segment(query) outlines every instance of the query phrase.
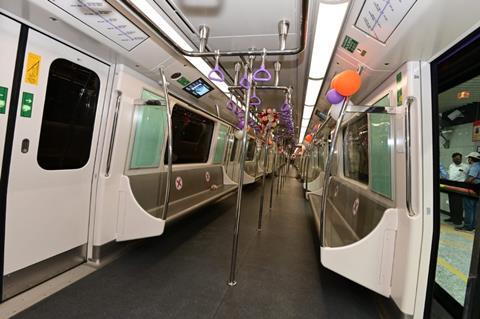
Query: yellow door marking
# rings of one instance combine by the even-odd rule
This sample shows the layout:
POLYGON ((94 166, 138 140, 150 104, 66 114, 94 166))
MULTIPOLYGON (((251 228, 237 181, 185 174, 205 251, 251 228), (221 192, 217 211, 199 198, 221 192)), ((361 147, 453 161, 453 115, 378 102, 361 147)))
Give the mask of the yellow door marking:
POLYGON ((437 260, 437 264, 442 266, 443 267, 451 273, 456 276, 465 283, 467 283, 467 276, 461 271, 457 268, 441 257, 438 257, 437 260))
POLYGON ((25 72, 25 82, 29 84, 36 85, 38 85, 40 70, 40 68, 41 56, 33 53, 29 51, 27 59, 27 64, 25 72))

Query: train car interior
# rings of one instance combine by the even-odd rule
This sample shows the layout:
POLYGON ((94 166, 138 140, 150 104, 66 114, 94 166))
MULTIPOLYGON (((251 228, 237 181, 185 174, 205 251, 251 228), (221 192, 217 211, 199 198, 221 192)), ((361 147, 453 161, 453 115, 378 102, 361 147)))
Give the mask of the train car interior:
POLYGON ((0 0, 0 38, 2 42, 0 84, 0 318, 403 318, 480 319, 480 1, 476 0, 23 0, 0 0))

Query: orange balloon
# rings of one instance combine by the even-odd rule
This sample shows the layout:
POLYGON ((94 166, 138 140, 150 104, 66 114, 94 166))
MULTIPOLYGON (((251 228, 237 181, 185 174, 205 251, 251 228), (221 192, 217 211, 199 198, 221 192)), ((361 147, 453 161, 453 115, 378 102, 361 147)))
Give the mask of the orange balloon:
POLYGON ((338 74, 332 81, 332 87, 339 93, 344 96, 348 97, 353 95, 360 89, 361 83, 361 78, 359 74, 355 71, 351 70, 347 70, 338 74))
POLYGON ((336 82, 337 81, 340 74, 339 72, 338 74, 337 74, 332 78, 331 83, 331 88, 334 88, 334 86, 336 82))
POLYGON ((311 134, 307 134, 305 137, 305 140, 310 143, 311 142, 313 138, 311 134))

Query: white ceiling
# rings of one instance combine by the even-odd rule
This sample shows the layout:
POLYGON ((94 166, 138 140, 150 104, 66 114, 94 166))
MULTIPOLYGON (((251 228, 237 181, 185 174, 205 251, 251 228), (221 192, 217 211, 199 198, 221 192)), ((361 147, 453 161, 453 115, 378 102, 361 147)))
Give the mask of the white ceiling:
MULTIPOLYGON (((364 57, 357 51, 351 53, 338 46, 335 52, 321 91, 320 96, 316 104, 316 109, 325 112, 331 107, 324 97, 329 87, 329 83, 335 74, 346 69, 355 69, 362 64, 365 68, 362 77, 362 88, 352 99, 354 103, 360 103, 393 72, 405 62, 418 60, 431 61, 460 39, 467 33, 480 25, 480 0, 418 0, 393 33, 386 43, 381 43, 354 26, 365 0, 353 0, 338 43, 341 44, 346 34, 359 42, 358 48, 367 52, 364 57)), ((309 126, 309 131, 320 121, 317 116, 313 116, 309 126)))

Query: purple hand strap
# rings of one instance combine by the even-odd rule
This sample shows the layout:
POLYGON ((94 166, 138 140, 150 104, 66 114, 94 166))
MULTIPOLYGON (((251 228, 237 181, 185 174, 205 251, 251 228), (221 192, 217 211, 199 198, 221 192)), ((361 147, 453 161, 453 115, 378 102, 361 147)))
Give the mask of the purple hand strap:
POLYGON ((225 76, 223 72, 217 64, 213 69, 209 72, 208 77, 211 81, 220 82, 224 82, 224 78, 225 76))
POLYGON ((235 102, 234 102, 230 99, 227 103, 226 107, 231 111, 235 111, 234 112, 236 111, 236 106, 235 102))
POLYGON ((255 93, 252 97, 251 95, 250 101, 250 105, 253 106, 257 106, 261 104, 261 100, 255 93))
POLYGON ((264 64, 262 64, 259 69, 256 70, 253 75, 253 79, 257 82, 267 82, 272 79, 270 78, 272 77, 270 72, 266 69, 264 64))
POLYGON ((241 78, 239 82, 240 86, 248 90, 250 88, 251 84, 248 80, 247 74, 245 71, 245 73, 242 78, 241 78))
POLYGON ((208 77, 211 81, 218 82, 224 82, 225 75, 224 74, 222 70, 220 69, 219 64, 219 56, 220 58, 219 50, 216 50, 215 65, 215 67, 208 73, 208 77))

